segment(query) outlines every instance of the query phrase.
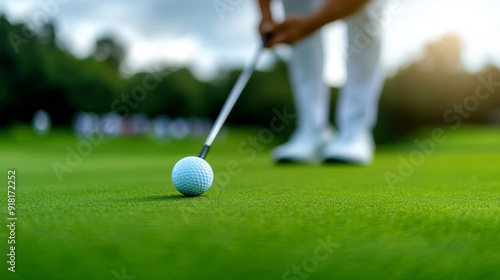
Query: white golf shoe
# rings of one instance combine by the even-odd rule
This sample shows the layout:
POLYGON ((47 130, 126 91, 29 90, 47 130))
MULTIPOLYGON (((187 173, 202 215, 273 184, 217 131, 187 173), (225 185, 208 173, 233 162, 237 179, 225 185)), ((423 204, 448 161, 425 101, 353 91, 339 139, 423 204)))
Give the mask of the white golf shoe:
POLYGON ((314 164, 321 161, 321 154, 326 144, 332 140, 333 136, 333 131, 329 128, 316 132, 302 132, 298 131, 294 132, 290 140, 286 143, 277 147, 273 150, 272 156, 275 162, 280 163, 314 164))
POLYGON ((348 135, 340 135, 337 140, 332 142, 324 148, 322 156, 324 163, 341 163, 359 165, 367 165, 371 163, 373 159, 374 149, 375 146, 372 134, 369 132, 364 131, 359 133, 348 135))

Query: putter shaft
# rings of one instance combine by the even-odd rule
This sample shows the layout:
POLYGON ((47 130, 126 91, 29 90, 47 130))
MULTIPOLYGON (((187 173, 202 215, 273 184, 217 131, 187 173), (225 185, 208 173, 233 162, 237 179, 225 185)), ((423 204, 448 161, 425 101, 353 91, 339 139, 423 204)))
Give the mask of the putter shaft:
POLYGON ((207 155, 212 144, 223 125, 236 102, 249 80, 251 76, 264 49, 264 47, 260 47, 255 55, 251 61, 244 69, 230 93, 226 101, 223 106, 221 111, 214 124, 211 130, 199 155, 199 157, 204 159, 207 155))

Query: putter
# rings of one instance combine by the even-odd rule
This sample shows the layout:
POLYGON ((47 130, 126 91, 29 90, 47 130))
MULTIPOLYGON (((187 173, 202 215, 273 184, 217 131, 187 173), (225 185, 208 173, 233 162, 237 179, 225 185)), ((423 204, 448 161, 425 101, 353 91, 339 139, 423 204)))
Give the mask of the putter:
POLYGON ((262 39, 262 44, 248 65, 245 67, 231 91, 218 116, 210 132, 198 157, 205 159, 209 151, 212 144, 223 125, 250 78, 264 49, 266 44, 270 37, 270 35, 265 35, 262 39))

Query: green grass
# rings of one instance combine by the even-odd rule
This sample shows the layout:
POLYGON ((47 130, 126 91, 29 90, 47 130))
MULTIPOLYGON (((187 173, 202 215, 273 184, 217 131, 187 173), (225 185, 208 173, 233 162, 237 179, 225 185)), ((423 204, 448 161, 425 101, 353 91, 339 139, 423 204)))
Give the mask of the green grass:
MULTIPOLYGON (((393 186, 388 185, 384 173, 396 172, 400 163, 399 156, 408 157, 415 147, 411 141, 399 146, 379 148, 374 165, 367 167, 337 166, 274 166, 269 159, 270 144, 252 160, 238 152, 238 146, 250 136, 258 135, 256 131, 231 131, 227 140, 217 142, 208 158, 219 180, 205 195, 195 198, 184 198, 175 191, 169 178, 172 167, 181 157, 197 154, 204 139, 161 143, 145 138, 107 140, 94 148, 71 173, 65 173, 60 183, 52 169, 53 161, 65 163, 66 147, 76 148, 78 140, 63 132, 56 132, 50 136, 35 136, 23 130, 16 130, 0 136, 0 169, 3 175, 0 226, 1 279, 133 279, 114 276, 113 271, 143 279, 295 279, 386 279, 499 279, 500 268, 500 132, 494 129, 463 128, 448 134, 448 139, 403 181, 393 186), (7 168, 17 169, 17 221, 16 273, 7 272, 6 192, 7 168), (226 184, 222 183, 223 173, 231 161, 239 166, 226 184), (303 275, 284 274, 294 266, 301 267, 303 275), (328 252, 321 249, 319 240, 334 243, 328 252)), ((424 132, 418 136, 422 139, 431 134, 424 132)))

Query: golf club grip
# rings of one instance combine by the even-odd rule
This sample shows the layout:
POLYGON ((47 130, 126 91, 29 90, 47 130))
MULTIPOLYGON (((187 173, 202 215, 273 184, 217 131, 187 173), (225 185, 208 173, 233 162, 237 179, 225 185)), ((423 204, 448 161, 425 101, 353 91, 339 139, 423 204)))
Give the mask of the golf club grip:
POLYGON ((266 46, 268 42, 271 38, 274 35, 270 33, 269 33, 262 35, 261 41, 262 39, 263 46, 266 46))
POLYGON ((240 75, 237 81, 223 106, 221 111, 212 128, 206 140, 205 145, 206 146, 210 147, 221 128, 235 104, 240 95, 247 83, 250 78, 263 51, 264 47, 260 47, 255 55, 249 64, 248 64, 240 75))

